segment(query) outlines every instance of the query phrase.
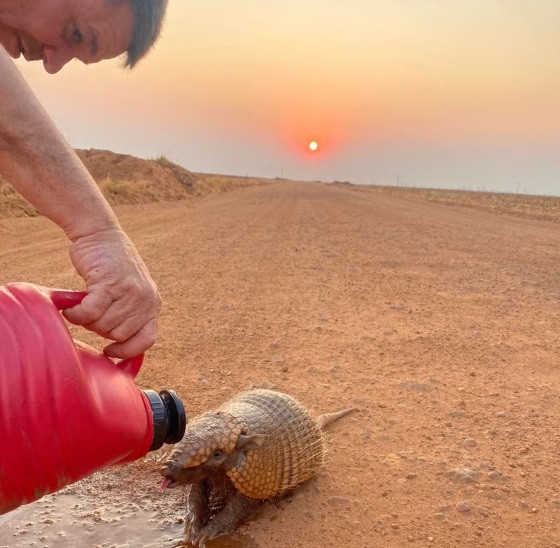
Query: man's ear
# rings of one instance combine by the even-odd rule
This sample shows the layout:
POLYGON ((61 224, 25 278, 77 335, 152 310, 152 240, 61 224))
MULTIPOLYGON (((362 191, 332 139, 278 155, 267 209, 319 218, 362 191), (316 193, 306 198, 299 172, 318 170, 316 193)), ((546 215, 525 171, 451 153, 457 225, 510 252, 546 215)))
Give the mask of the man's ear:
POLYGON ((245 451, 255 449, 261 446, 265 439, 265 436, 259 434, 249 435, 245 435, 241 434, 238 438, 236 446, 236 450, 245 451))

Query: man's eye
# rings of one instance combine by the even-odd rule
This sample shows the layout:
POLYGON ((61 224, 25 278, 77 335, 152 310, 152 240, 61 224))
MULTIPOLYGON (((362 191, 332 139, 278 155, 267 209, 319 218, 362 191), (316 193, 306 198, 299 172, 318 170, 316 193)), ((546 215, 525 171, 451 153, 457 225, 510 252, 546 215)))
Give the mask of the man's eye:
POLYGON ((73 22, 71 29, 71 33, 70 37, 72 41, 73 42, 77 44, 81 43, 83 40, 83 36, 82 34, 75 24, 73 22))

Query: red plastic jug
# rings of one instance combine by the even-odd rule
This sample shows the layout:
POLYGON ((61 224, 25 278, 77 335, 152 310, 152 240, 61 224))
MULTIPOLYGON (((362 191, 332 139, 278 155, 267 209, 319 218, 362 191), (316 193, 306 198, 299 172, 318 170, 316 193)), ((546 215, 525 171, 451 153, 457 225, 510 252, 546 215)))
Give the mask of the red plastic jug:
POLYGON ((0 515, 40 498, 107 466, 137 459, 166 443, 175 443, 183 437, 187 418, 180 400, 173 391, 140 391, 133 381, 142 364, 142 356, 116 363, 90 347, 73 340, 59 311, 79 303, 86 293, 47 289, 30 284, 14 284, 0 287, 0 515))

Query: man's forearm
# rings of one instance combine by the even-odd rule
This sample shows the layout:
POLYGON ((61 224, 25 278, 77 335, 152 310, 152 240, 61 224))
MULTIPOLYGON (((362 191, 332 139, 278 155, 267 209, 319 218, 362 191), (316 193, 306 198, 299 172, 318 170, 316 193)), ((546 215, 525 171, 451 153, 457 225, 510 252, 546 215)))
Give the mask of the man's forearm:
POLYGON ((42 213, 62 228, 71 240, 102 230, 118 227, 116 218, 97 186, 79 159, 33 94, 8 55, 0 45, 0 173, 31 203, 42 213))

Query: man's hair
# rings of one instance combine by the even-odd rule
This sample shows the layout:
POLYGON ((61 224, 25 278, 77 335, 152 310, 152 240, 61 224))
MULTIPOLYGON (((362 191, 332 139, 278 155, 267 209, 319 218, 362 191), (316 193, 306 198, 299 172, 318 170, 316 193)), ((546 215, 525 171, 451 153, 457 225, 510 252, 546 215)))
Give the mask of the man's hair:
POLYGON ((145 56, 154 45, 160 34, 168 2, 168 0, 129 0, 134 12, 134 19, 132 40, 127 50, 127 55, 124 62, 124 66, 131 69, 145 56))

